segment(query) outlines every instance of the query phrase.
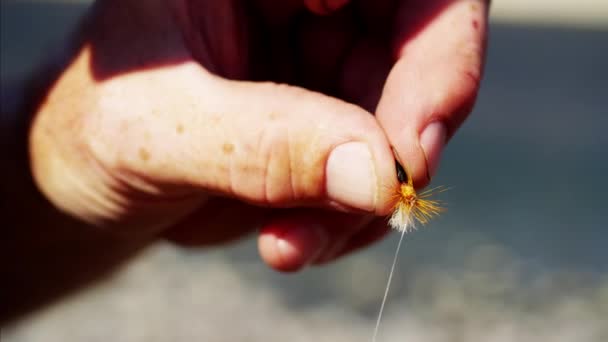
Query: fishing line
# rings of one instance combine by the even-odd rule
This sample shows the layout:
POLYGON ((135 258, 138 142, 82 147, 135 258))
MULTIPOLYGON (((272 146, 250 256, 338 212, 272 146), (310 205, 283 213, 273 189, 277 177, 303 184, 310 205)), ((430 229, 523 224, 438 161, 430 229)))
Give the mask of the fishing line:
POLYGON ((376 323, 372 339, 372 342, 376 342, 376 339, 378 334, 383 312, 388 295, 392 279, 397 262, 400 249, 402 242, 406 232, 405 228, 401 233, 394 256, 391 268, 389 274, 387 283, 379 312, 376 323))

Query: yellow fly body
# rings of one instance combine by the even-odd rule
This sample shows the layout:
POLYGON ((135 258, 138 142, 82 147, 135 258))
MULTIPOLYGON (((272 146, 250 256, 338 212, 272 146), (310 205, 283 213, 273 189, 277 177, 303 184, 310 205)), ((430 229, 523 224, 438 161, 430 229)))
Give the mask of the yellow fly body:
POLYGON ((430 199, 434 194, 447 190, 442 187, 438 187, 426 190, 418 195, 416 191, 409 173, 406 173, 402 166, 397 161, 396 165, 398 178, 400 183, 395 195, 396 203, 389 221, 389 225, 394 229, 401 231, 410 231, 416 228, 416 223, 425 224, 432 218, 436 216, 444 210, 439 201, 430 199))

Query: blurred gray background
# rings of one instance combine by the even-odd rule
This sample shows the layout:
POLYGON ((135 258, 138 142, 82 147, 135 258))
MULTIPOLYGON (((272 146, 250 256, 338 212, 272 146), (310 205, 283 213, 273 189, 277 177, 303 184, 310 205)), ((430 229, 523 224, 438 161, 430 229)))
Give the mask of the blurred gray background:
MULTIPOLYGON (((608 199, 608 57, 608 2, 600 0, 562 1, 530 1, 500 0, 494 2, 490 44, 485 77, 474 113, 449 146, 435 183, 453 187, 443 198, 449 205, 449 211, 426 227, 406 237, 393 283, 378 341, 608 341, 608 199)), ((254 240, 246 240, 222 250, 184 250, 159 242, 110 278, 1 330, 3 340, 9 342, 46 341, 369 341, 398 235, 394 233, 382 243, 327 267, 310 269, 296 275, 281 275, 266 268, 258 258, 254 240)), ((38 63, 60 49, 65 35, 87 8, 89 1, 1 1, 1 81, 3 86, 23 78, 38 63)))

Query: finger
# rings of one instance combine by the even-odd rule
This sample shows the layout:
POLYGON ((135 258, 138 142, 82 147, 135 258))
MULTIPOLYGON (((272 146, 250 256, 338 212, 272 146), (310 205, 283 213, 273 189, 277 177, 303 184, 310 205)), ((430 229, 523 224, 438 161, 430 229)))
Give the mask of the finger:
POLYGON ((395 42, 395 50, 397 61, 389 75, 377 111, 378 120, 384 128, 399 157, 411 174, 417 187, 426 185, 436 170, 443 147, 447 140, 455 131, 471 110, 477 93, 481 76, 485 46, 487 14, 486 4, 482 1, 476 0, 430 2, 421 0, 405 2, 408 6, 403 6, 398 15, 397 24, 398 30, 395 42))
POLYGON ((332 13, 338 10, 347 4, 350 0, 304 0, 304 3, 308 10, 316 14, 323 15, 327 15, 332 13))
POLYGON ((304 210, 297 213, 273 218, 263 225, 258 240, 258 247, 261 258, 271 267, 281 271, 296 271, 307 265, 314 263, 324 262, 333 258, 335 254, 343 250, 345 243, 371 220, 370 216, 330 212, 319 210, 304 210))
POLYGON ((203 72, 197 64, 185 64, 145 73, 126 76, 116 85, 111 79, 103 85, 103 111, 114 115, 100 117, 91 128, 91 148, 104 165, 117 172, 128 185, 141 191, 160 194, 195 191, 218 194, 259 205, 276 207, 319 206, 369 212, 381 215, 387 214, 391 205, 390 189, 396 181, 393 157, 383 131, 373 117, 361 108, 324 95, 285 85, 220 80, 203 72), (127 113, 122 110, 123 94, 130 94, 128 101, 139 112, 127 113))

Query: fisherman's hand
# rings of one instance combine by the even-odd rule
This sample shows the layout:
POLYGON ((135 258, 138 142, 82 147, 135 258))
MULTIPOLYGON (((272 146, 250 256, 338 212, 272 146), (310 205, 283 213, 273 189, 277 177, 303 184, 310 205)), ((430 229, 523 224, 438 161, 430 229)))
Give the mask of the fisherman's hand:
POLYGON ((186 245, 209 245, 229 241, 259 228, 259 248, 264 261, 278 270, 295 270, 309 263, 323 263, 377 240, 386 233, 386 224, 376 217, 390 213, 392 191, 397 183, 392 145, 419 187, 425 185, 436 168, 442 147, 471 109, 481 75, 487 14, 482 1, 406 1, 402 2, 362 1, 348 4, 344 1, 223 1, 99 0, 81 34, 81 46, 36 113, 29 133, 32 170, 40 190, 59 208, 84 221, 121 235, 162 235, 186 245))

